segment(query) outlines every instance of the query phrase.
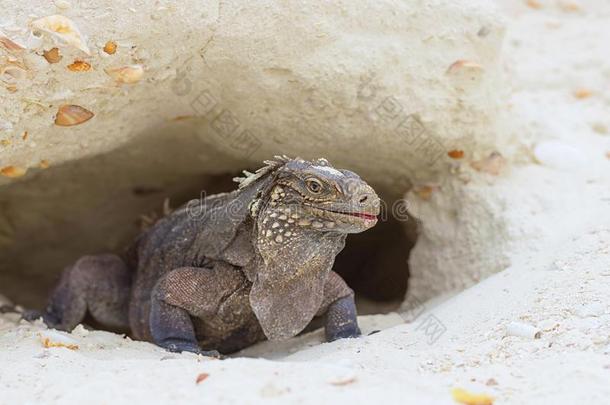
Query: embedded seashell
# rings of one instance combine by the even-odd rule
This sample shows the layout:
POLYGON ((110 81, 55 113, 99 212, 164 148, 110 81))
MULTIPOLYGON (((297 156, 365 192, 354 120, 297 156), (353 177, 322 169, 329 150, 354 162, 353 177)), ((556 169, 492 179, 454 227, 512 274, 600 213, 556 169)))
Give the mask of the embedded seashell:
POLYGON ((87 121, 93 117, 94 113, 80 106, 76 105, 63 105, 59 107, 58 112, 55 119, 55 124, 59 126, 73 126, 81 124, 87 121))
POLYGON ((43 56, 47 61, 48 63, 53 64, 57 63, 63 58, 60 54, 59 49, 55 47, 47 51, 43 51, 43 56))
POLYGON ((526 5, 531 8, 533 9, 537 9, 538 10, 543 8, 543 5, 537 0, 526 0, 526 5))
POLYGON ((446 72, 447 77, 451 80, 452 84, 458 89, 464 91, 480 82, 483 76, 484 70, 483 66, 475 62, 464 60, 458 60, 449 66, 446 72))
POLYGON ((71 71, 76 72, 85 72, 91 70, 91 65, 85 61, 77 60, 71 64, 66 67, 71 71))
POLYGON ((574 97, 578 99, 583 99, 590 98, 593 94, 594 93, 590 90, 585 88, 581 88, 576 90, 573 92, 574 97))
POLYGON ((0 172, 3 176, 11 178, 15 178, 23 176, 27 171, 27 169, 19 167, 13 166, 6 166, 2 168, 1 167, 0 172))
POLYGON ((103 49, 104 52, 110 55, 112 55, 116 53, 117 48, 117 44, 113 41, 108 41, 105 45, 103 49))
POLYGON ((105 72, 118 83, 123 84, 132 84, 136 83, 141 80, 144 70, 142 65, 129 65, 125 66, 116 68, 106 68, 105 72))
POLYGON ((464 71, 477 72, 481 72, 483 69, 482 65, 472 61, 462 60, 458 60, 449 66, 446 73, 453 74, 464 71))
POLYGON ((47 33, 76 48, 82 51, 88 55, 92 54, 91 53, 82 34, 74 22, 70 19, 61 15, 52 15, 33 21, 31 24, 32 28, 47 33))
POLYGON ((19 44, 7 37, 1 32, 0 33, 0 43, 3 47, 9 51, 21 51, 25 50, 25 47, 19 44))
POLYGON ((0 78, 4 77, 6 82, 13 82, 25 79, 27 76, 27 71, 23 68, 19 66, 15 65, 8 65, 0 69, 0 78))
POLYGON ((462 159, 464 156, 464 152, 463 150, 453 149, 454 150, 450 150, 447 154, 450 158, 455 159, 462 159))
POLYGON ((477 161, 471 162, 471 167, 480 172, 488 173, 494 175, 499 175, 505 166, 506 165, 506 161, 502 155, 498 152, 492 152, 489 156, 483 159, 477 161))

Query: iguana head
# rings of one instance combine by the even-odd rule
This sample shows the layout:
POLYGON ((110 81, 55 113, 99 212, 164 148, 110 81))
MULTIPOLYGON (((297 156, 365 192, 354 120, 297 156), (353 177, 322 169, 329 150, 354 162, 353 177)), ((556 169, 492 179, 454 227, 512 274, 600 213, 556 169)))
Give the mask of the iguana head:
POLYGON ((240 189, 254 187, 259 191, 249 208, 254 221, 254 244, 260 258, 249 277, 253 283, 250 295, 250 303, 268 339, 281 339, 296 335, 308 324, 318 311, 324 295, 324 286, 337 254, 341 251, 347 234, 365 231, 375 225, 380 211, 380 200, 372 188, 355 173, 334 168, 324 159, 309 161, 277 157, 255 173, 246 173, 246 178, 240 179, 240 189))
MULTIPOLYGON (((259 231, 264 231, 261 236, 277 239, 290 239, 292 233, 310 231, 314 232, 355 233, 365 231, 376 224, 380 209, 380 200, 374 190, 356 174, 350 171, 333 168, 326 159, 319 159, 311 162, 300 159, 292 159, 277 157, 275 161, 267 161, 267 169, 276 166, 270 183, 261 197, 251 206, 253 215, 259 218, 257 222, 261 225, 259 231)), ((256 177, 261 171, 251 176, 256 177)))

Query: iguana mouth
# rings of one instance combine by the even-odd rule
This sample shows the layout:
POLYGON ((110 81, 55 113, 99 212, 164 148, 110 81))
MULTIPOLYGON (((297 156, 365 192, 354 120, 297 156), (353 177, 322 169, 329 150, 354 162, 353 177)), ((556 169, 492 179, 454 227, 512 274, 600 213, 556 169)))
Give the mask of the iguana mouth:
POLYGON ((364 212, 352 212, 335 210, 317 207, 312 205, 307 205, 312 208, 312 209, 322 211, 327 213, 338 214, 357 218, 362 219, 366 221, 376 221, 379 214, 375 214, 364 212))
POLYGON ((360 212, 347 212, 331 210, 326 210, 328 211, 339 214, 352 216, 368 220, 373 220, 377 219, 377 215, 368 213, 360 212))

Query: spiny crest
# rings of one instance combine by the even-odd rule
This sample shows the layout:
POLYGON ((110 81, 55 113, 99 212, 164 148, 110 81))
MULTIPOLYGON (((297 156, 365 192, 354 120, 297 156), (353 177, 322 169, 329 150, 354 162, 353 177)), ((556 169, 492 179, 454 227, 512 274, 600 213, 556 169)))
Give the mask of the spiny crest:
POLYGON ((273 160, 266 160, 263 162, 265 165, 257 170, 253 173, 245 170, 243 171, 244 177, 236 177, 232 179, 239 184, 238 188, 241 189, 255 182, 267 174, 277 169, 292 159, 285 155, 276 155, 273 160))
MULTIPOLYGON (((239 184, 238 189, 244 188, 261 178, 282 166, 293 159, 285 155, 277 155, 271 160, 266 160, 262 163, 266 164, 253 173, 246 170, 243 171, 244 177, 236 177, 232 179, 239 184)), ((319 166, 331 167, 331 166, 327 159, 320 158, 313 161, 312 163, 319 166)), ((298 157, 293 160, 302 162, 305 161, 301 158, 298 157)))

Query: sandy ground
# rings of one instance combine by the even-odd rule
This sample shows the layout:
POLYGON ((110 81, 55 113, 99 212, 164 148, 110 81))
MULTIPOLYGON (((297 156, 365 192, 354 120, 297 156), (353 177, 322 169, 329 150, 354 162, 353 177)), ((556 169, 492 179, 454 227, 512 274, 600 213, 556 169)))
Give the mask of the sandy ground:
POLYGON ((610 61, 610 10, 599 2, 583 2, 579 9, 555 2, 539 0, 540 9, 521 5, 507 8, 509 27, 505 48, 513 89, 510 109, 532 129, 540 131, 537 154, 540 163, 513 167, 507 186, 520 187, 531 201, 547 201, 549 194, 556 197, 553 205, 533 204, 530 216, 521 220, 542 223, 545 229, 508 269, 455 296, 435 305, 412 302, 405 313, 361 317, 364 338, 322 344, 320 331, 277 345, 265 342, 225 361, 212 360, 187 354, 170 354, 147 343, 130 341, 118 335, 78 328, 70 335, 46 330, 39 324, 19 323, 11 314, 0 315, 0 404, 59 403, 130 404, 140 400, 150 403, 384 403, 452 404, 451 390, 456 387, 493 396, 496 404, 607 403, 610 397, 610 159, 610 61), (73 347, 43 347, 46 339, 73 347))

